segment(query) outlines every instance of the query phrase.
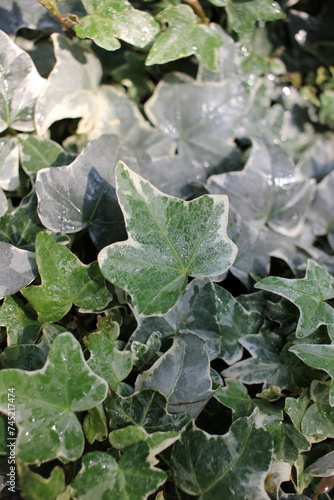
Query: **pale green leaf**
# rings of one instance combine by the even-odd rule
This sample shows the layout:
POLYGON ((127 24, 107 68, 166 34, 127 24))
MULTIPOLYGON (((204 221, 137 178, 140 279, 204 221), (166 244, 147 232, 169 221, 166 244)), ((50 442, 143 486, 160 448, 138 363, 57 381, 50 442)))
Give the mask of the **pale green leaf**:
POLYGON ((209 1, 215 5, 225 7, 228 15, 228 22, 230 29, 238 33, 240 39, 245 42, 249 42, 252 36, 255 23, 259 21, 271 21, 283 18, 284 15, 278 2, 270 0, 244 0, 240 1, 236 0, 211 0, 209 1))
POLYGON ((83 425, 83 429, 87 440, 91 445, 95 440, 99 441, 103 441, 107 439, 108 435, 108 430, 106 417, 102 403, 89 410, 87 414, 84 418, 83 425))
POLYGON ((111 389, 112 390, 118 392, 121 386, 121 381, 129 375, 132 369, 132 355, 130 351, 119 351, 116 347, 114 342, 108 335, 101 332, 89 334, 86 344, 90 352, 90 357, 88 360, 88 364, 93 371, 107 381, 111 389))
POLYGON ((298 344, 290 348, 290 351, 297 355, 305 364, 312 367, 317 369, 322 370, 329 374, 332 380, 330 385, 329 400, 330 405, 334 407, 334 344, 329 345, 327 344, 322 345, 308 344, 298 344))
POLYGON ((198 23, 198 19, 191 7, 182 4, 173 7, 169 7, 161 12, 158 16, 159 19, 168 23, 168 27, 166 31, 160 34, 150 50, 149 54, 146 61, 146 65, 161 64, 174 60, 190 56, 195 55, 201 64, 210 70, 217 71, 218 67, 217 63, 218 55, 217 49, 222 45, 223 41, 221 37, 209 26, 198 23))
POLYGON ((8 346, 16 344, 34 344, 39 335, 42 325, 37 319, 36 313, 29 304, 24 304, 17 296, 8 296, 4 301, 0 309, 0 325, 5 326, 7 330, 7 344, 8 346))
POLYGON ((20 146, 20 158, 23 169, 28 174, 32 175, 33 179, 39 170, 43 168, 66 165, 73 161, 75 156, 72 154, 68 153, 57 143, 52 140, 31 135, 25 135, 21 134, 18 138, 20 146))
POLYGON ((36 100, 44 85, 45 81, 39 74, 29 55, 15 44, 3 31, 0 31, 0 133, 9 127, 16 130, 23 131, 32 131, 35 129, 34 120, 34 108, 36 100))
POLYGON ((258 428, 255 412, 251 417, 244 417, 235 421, 225 435, 211 436, 200 430, 190 430, 182 434, 180 439, 174 446, 172 456, 172 466, 177 486, 190 495, 198 495, 198 500, 206 500, 232 498, 236 495, 245 500, 270 500, 264 488, 264 482, 270 466, 272 455, 272 443, 270 434, 262 428, 258 428))
POLYGON ((167 477, 166 473, 152 466, 149 460, 149 447, 145 442, 140 442, 125 450, 118 463, 112 456, 107 453, 96 451, 86 454, 83 459, 81 469, 71 484, 74 491, 74 498, 77 500, 91 500, 92 498, 101 499, 114 498, 118 500, 144 500, 148 498, 149 494, 154 492, 160 485, 164 483, 167 477))
POLYGON ((0 298, 13 294, 29 284, 34 279, 37 274, 37 271, 34 254, 29 251, 19 249, 5 242, 0 242, 0 253, 1 257, 0 264, 0 298))
POLYGON ((159 31, 159 25, 150 14, 136 9, 126 0, 102 0, 98 2, 91 0, 83 0, 83 4, 88 14, 88 15, 80 19, 81 26, 75 26, 76 34, 81 38, 92 38, 96 44, 107 50, 117 50, 120 46, 119 39, 135 46, 143 48, 152 41, 159 31))
POLYGON ((321 324, 329 325, 334 323, 334 309, 324 301, 334 298, 334 279, 327 271, 309 258, 306 273, 304 279, 288 279, 273 276, 263 279, 254 286, 280 295, 288 299, 298 307, 300 314, 296 332, 297 337, 306 337, 316 330, 321 324))
POLYGON ((18 460, 18 465, 17 467, 20 487, 24 493, 24 500, 45 500, 46 498, 49 500, 56 500, 58 495, 64 491, 66 487, 65 476, 64 470, 58 466, 52 469, 50 476, 46 478, 37 473, 32 471, 24 462, 18 460))
POLYGON ((212 381, 210 375, 210 359, 204 342, 196 335, 189 333, 183 333, 174 337, 172 347, 157 360, 149 370, 143 372, 137 377, 135 389, 137 390, 150 388, 158 390, 165 395, 168 402, 168 409, 169 413, 175 413, 186 412, 195 417, 199 414, 202 409, 215 392, 212 388, 212 381))
POLYGON ((51 347, 46 364, 41 370, 30 372, 12 369, 5 369, 0 371, 0 407, 2 412, 8 413, 8 389, 13 387, 15 398, 16 422, 18 429, 16 445, 17 457, 27 463, 36 463, 59 458, 66 461, 79 459, 84 449, 84 435, 78 419, 75 413, 92 408, 103 401, 107 394, 108 387, 106 382, 91 371, 83 357, 81 347, 72 334, 67 332, 57 336, 51 347))
POLYGON ((73 303, 80 307, 88 309, 103 309, 111 299, 111 295, 106 288, 104 280, 95 261, 88 266, 82 264, 76 256, 65 246, 56 242, 47 233, 39 232, 36 238, 36 258, 38 267, 42 280, 42 284, 24 289, 22 293, 38 312, 38 317, 41 322, 58 321, 69 311, 73 303))
POLYGON ((322 441, 328 438, 334 438, 334 410, 333 406, 330 406, 328 402, 329 398, 330 384, 326 382, 313 381, 310 388, 310 396, 314 403, 309 406, 306 410, 301 423, 301 431, 309 441, 314 442, 322 441))
POLYGON ((233 262, 236 254, 236 248, 226 233, 228 202, 226 197, 204 196, 189 202, 165 195, 120 162, 116 168, 116 182, 118 199, 124 214, 129 237, 126 242, 118 242, 103 249, 99 254, 98 259, 102 272, 108 280, 130 293, 133 299, 133 304, 141 315, 166 314, 176 303, 187 285, 187 276, 199 277, 217 275, 227 270, 233 262))

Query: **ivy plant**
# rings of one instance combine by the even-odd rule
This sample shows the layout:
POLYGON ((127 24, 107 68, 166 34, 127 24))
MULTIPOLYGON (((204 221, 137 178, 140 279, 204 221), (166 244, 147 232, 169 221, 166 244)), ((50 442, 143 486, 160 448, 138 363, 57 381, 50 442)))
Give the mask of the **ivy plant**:
POLYGON ((250 500, 327 500, 333 497, 334 385, 334 232, 332 195, 334 168, 333 4, 308 0, 168 0, 158 1, 98 0, 2 0, 0 11, 0 494, 3 499, 46 500, 126 500, 217 500, 235 498, 250 500))

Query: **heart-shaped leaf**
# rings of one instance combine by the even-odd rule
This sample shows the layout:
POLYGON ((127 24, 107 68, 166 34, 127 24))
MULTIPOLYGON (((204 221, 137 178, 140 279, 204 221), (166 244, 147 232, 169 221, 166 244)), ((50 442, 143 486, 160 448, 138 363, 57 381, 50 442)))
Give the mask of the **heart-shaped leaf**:
POLYGON ((133 303, 139 314, 145 315, 164 314, 174 306, 187 285, 187 276, 199 277, 217 275, 227 270, 234 260, 237 249, 226 233, 228 202, 226 197, 203 196, 189 202, 165 195, 132 171, 120 161, 116 168, 116 182, 118 199, 124 214, 129 238, 126 242, 118 242, 103 249, 99 254, 98 259, 102 272, 108 280, 129 292, 133 298, 133 303))
POLYGON ((106 382, 91 371, 84 359, 80 345, 71 333, 66 332, 57 336, 51 347, 46 364, 41 370, 30 372, 12 369, 5 369, 0 371, 0 407, 3 412, 8 412, 8 389, 13 389, 16 412, 16 423, 18 427, 18 434, 16 443, 17 457, 27 463, 36 463, 59 458, 67 461, 79 459, 84 449, 84 437, 82 429, 75 412, 83 411, 93 407, 102 402, 107 394, 108 386, 106 382))

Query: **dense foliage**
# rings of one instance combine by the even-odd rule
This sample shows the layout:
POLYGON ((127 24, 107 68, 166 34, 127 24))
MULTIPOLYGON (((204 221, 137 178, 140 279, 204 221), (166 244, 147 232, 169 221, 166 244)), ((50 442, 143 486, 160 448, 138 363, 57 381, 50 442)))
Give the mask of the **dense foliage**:
POLYGON ((0 497, 33 500, 177 500, 231 500, 325 500, 333 497, 334 473, 334 207, 334 51, 334 3, 323 0, 184 0, 65 0, 2 0, 0 8, 0 447, 0 497))

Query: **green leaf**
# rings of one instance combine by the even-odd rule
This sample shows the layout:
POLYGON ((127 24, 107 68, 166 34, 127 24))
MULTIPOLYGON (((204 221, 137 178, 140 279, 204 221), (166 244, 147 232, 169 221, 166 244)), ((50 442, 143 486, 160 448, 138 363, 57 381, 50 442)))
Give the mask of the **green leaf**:
POLYGON ((34 243, 38 232, 45 229, 41 223, 37 213, 37 201, 35 193, 33 192, 23 198, 19 206, 12 211, 6 214, 0 218, 0 237, 2 241, 10 244, 18 248, 30 251, 34 251, 35 247, 34 243))
POLYGON ((203 66, 213 71, 218 71, 218 63, 217 65, 218 54, 217 49, 222 45, 223 41, 221 37, 207 25, 199 24, 198 19, 191 7, 181 4, 181 5, 170 7, 160 13, 157 18, 168 23, 168 28, 165 32, 161 33, 151 48, 146 61, 146 65, 161 64, 174 60, 190 56, 194 54, 203 66))
POLYGON ((330 345, 326 344, 322 345, 308 344, 298 344, 290 348, 290 351, 297 355, 305 364, 312 367, 317 369, 322 370, 329 374, 332 380, 330 385, 329 398, 329 402, 331 406, 334 406, 334 345, 333 343, 330 345))
POLYGON ((132 295, 134 305, 140 314, 145 315, 164 314, 175 305, 187 285, 187 277, 214 276, 227 270, 234 261, 236 248, 226 233, 228 202, 226 197, 203 196, 192 201, 188 202, 162 194, 148 182, 132 172, 121 161, 116 168, 116 182, 118 199, 124 214, 129 237, 126 242, 119 242, 103 249, 99 254, 98 259, 102 272, 109 281, 124 289, 132 295))
POLYGON ((278 2, 270 0, 209 0, 215 5, 225 7, 228 15, 228 22, 230 29, 231 29, 238 33, 240 39, 245 42, 250 42, 252 36, 255 23, 259 21, 271 21, 283 18, 284 15, 278 2))
POLYGON ((123 449, 139 442, 146 442, 150 449, 150 455, 152 459, 156 455, 170 446, 179 439, 179 432, 175 431, 157 432, 150 434, 141 427, 137 426, 128 426, 121 429, 116 429, 109 434, 109 439, 111 444, 114 448, 122 450, 123 449))
POLYGON ((196 335, 189 333, 183 333, 174 337, 172 347, 157 360, 149 370, 143 372, 137 377, 135 389, 137 390, 150 388, 158 390, 165 395, 168 402, 168 409, 169 413, 175 413, 186 412, 195 417, 199 414, 202 409, 215 392, 212 388, 212 381, 210 375, 210 359, 203 340, 196 335))
POLYGON ((25 172, 34 178, 38 171, 44 168, 66 165, 70 163, 74 160, 74 155, 68 153, 57 143, 49 139, 37 137, 32 135, 25 135, 21 134, 18 138, 20 146, 20 158, 22 166, 25 172))
POLYGON ((300 316, 296 330, 296 334, 299 338, 308 336, 313 332, 321 325, 329 325, 334 323, 334 309, 324 301, 334 298, 334 278, 323 268, 309 258, 307 266, 305 278, 301 279, 289 279, 271 276, 262 280, 255 285, 255 287, 276 293, 288 299, 296 305, 300 312, 300 316))
POLYGON ((18 297, 12 296, 8 296, 4 301, 0 309, 0 325, 7 327, 7 344, 8 346, 16 344, 31 344, 35 343, 40 333, 42 325, 37 319, 35 312, 29 304, 24 304, 18 297))
POLYGON ((90 357, 88 360, 88 364, 95 373, 106 380, 113 391, 118 392, 121 386, 121 381, 129 375, 132 369, 132 354, 128 351, 119 351, 116 347, 113 339, 110 339, 109 335, 100 332, 96 333, 93 333, 88 336, 88 341, 87 345, 90 352, 90 357))
POLYGON ((159 31, 159 25, 150 14, 136 9, 126 0, 104 0, 97 2, 90 0, 83 0, 83 4, 88 14, 88 15, 80 19, 81 26, 75 26, 76 35, 82 38, 92 38, 96 44, 107 50, 117 50, 121 45, 117 38, 137 47, 145 47, 148 43, 152 41, 159 31))
POLYGON ((55 242, 47 233, 40 232, 36 239, 36 260, 42 280, 42 284, 38 286, 32 286, 21 291, 38 312, 38 317, 41 322, 58 321, 69 311, 73 303, 80 307, 90 309, 103 309, 112 298, 104 284, 104 280, 95 261, 88 266, 83 265, 75 255, 63 245, 55 242))
POLYGON ((93 407, 105 400, 108 388, 107 383, 91 371, 83 357, 80 345, 70 333, 66 332, 57 336, 51 347, 47 362, 41 370, 30 372, 12 369, 5 369, 0 371, 0 408, 4 413, 8 413, 8 389, 13 387, 15 396, 16 418, 18 433, 16 444, 17 456, 26 463, 35 463, 47 461, 57 458, 67 461, 76 460, 81 456, 84 448, 84 437, 81 426, 75 414, 93 407))
POLYGON ((301 430, 305 437, 312 442, 317 442, 325 440, 325 439, 334 437, 334 408, 328 404, 330 386, 328 382, 313 381, 310 388, 311 390, 311 398, 314 402, 306 410, 301 423, 301 430))
POLYGON ((149 452, 149 448, 146 443, 140 442, 125 450, 118 463, 110 454, 98 451, 90 452, 83 457, 81 469, 72 483, 75 498, 79 500, 91 500, 92 498, 101 499, 113 498, 121 500, 144 500, 162 484, 164 483, 167 477, 166 473, 152 466, 148 458, 149 452))
POLYGON ((122 397, 114 393, 108 396, 104 404, 110 427, 113 429, 119 429, 131 425, 140 426, 150 433, 161 431, 179 430, 190 420, 190 416, 186 414, 171 414, 167 412, 167 402, 165 396, 157 391, 149 389, 145 389, 126 397, 122 397))
POLYGON ((51 477, 45 478, 39 474, 34 472, 25 464, 21 460, 18 463, 18 471, 20 487, 24 493, 25 500, 45 500, 46 498, 49 500, 56 500, 58 495, 64 491, 66 486, 64 470, 58 466, 52 469, 50 476, 51 477))
POLYGON ((37 98, 40 93, 45 81, 39 74, 29 55, 15 44, 4 32, 0 31, 0 79, 1 83, 0 98, 0 133, 9 127, 21 131, 32 131, 35 129, 34 120, 34 108, 37 98))
POLYGON ((307 451, 311 448, 311 445, 307 438, 290 423, 280 421, 282 422, 277 422, 270 426, 269 430, 274 442, 275 455, 275 459, 292 464, 298 459, 300 453, 307 451))
POLYGON ((19 249, 5 242, 0 242, 0 253, 1 257, 0 264, 0 298, 13 294, 29 284, 36 276, 37 272, 34 253, 28 251, 19 249))
POLYGON ((231 408, 233 413, 233 419, 235 420, 241 417, 250 416, 256 407, 259 411, 259 416, 261 416, 264 427, 265 426, 274 422, 282 420, 282 411, 266 401, 257 398, 252 399, 248 394, 246 387, 240 382, 234 379, 225 379, 225 386, 218 389, 214 396, 218 401, 229 408, 231 408))
POLYGON ((83 428, 86 438, 91 445, 95 440, 99 441, 103 441, 107 439, 108 435, 108 430, 106 417, 102 403, 93 408, 88 410, 88 414, 84 418, 83 424, 83 428))
POLYGON ((272 443, 270 434, 262 428, 258 428, 255 412, 251 417, 240 418, 232 424, 229 431, 225 435, 211 436, 200 430, 190 430, 182 434, 180 439, 174 446, 172 456, 172 466, 177 486, 190 495, 197 495, 200 500, 231 498, 237 494, 239 498, 246 500, 270 500, 264 489, 264 481, 270 466, 272 455, 272 443))
POLYGON ((168 313, 161 317, 137 318, 138 326, 129 341, 145 343, 148 339, 152 332, 156 332, 162 340, 166 339, 184 330, 194 333, 205 341, 205 345, 211 360, 221 356, 229 365, 242 358, 243 350, 238 340, 243 335, 257 332, 262 322, 260 315, 254 312, 249 312, 226 290, 220 286, 216 285, 209 279, 194 279, 189 284, 176 305, 168 313))

